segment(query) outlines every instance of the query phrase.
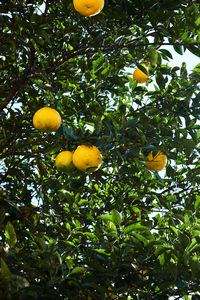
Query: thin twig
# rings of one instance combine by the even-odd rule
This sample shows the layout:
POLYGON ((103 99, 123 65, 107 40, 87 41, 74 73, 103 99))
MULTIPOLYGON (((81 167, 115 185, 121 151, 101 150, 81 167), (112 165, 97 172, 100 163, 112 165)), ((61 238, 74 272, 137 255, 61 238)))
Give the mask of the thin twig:
POLYGON ((32 67, 34 63, 35 55, 35 50, 33 46, 34 45, 31 45, 31 49, 29 61, 26 69, 23 75, 23 76, 16 81, 15 84, 11 90, 10 94, 7 96, 6 100, 1 103, 0 106, 0 111, 1 111, 7 106, 9 102, 13 100, 17 93, 20 89, 25 83, 26 82, 28 77, 31 73, 32 67))
POLYGON ((47 149, 45 148, 41 149, 39 149, 31 152, 15 151, 9 151, 1 155, 0 154, 0 159, 1 159, 11 156, 24 156, 29 157, 33 156, 37 153, 41 153, 45 151, 47 149))
MULTIPOLYGON (((71 51, 67 52, 65 56, 56 60, 54 62, 52 67, 47 70, 47 74, 49 74, 59 68, 71 59, 76 57, 80 55, 84 55, 88 56, 99 52, 106 53, 112 51, 132 48, 139 47, 146 47, 151 45, 158 46, 159 44, 159 43, 138 43, 135 39, 134 41, 124 44, 121 45, 117 44, 107 47, 101 48, 97 48, 93 50, 89 49, 90 50, 86 51, 90 46, 91 45, 84 46, 78 49, 71 51)), ((187 44, 185 43, 175 42, 177 43, 160 43, 160 45, 161 46, 171 45, 172 46, 188 46, 193 45, 200 46, 200 43, 187 44)))

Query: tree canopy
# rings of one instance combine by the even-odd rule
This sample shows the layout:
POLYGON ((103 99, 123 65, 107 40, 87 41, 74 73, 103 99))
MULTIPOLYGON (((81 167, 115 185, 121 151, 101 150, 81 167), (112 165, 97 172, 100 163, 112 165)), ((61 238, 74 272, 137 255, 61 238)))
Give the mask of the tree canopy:
POLYGON ((63 299, 169 299, 172 295, 176 299, 200 299, 200 197, 199 190, 200 176, 199 149, 200 127, 199 121, 200 105, 200 63, 189 73, 185 62, 181 67, 169 67, 174 55, 164 46, 171 45, 176 52, 182 55, 187 50, 200 58, 200 1, 167 0, 106 0, 104 7, 98 15, 91 17, 83 17, 74 9, 72 0, 10 0, 0 2, 0 145, 0 299, 30 300, 63 299), (69 174, 56 169, 55 158, 63 150, 73 151, 81 144, 96 146, 101 152, 104 161, 98 171, 89 174, 76 169, 69 174), (36 111, 46 106, 56 109, 61 114, 62 124, 55 133, 43 133, 33 127, 32 117, 36 111), (150 171, 145 166, 146 156, 151 151, 162 151, 168 158, 167 167, 161 172, 150 171), (150 62, 149 78, 146 84, 138 84, 132 77, 134 69, 138 67, 143 70, 141 64, 145 61, 150 62))

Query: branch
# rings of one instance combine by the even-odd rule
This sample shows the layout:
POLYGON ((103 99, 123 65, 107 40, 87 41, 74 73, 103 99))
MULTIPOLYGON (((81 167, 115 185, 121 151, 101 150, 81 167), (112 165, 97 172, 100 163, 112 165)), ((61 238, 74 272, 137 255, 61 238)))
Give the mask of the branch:
MULTIPOLYGON (((10 149, 4 153, 0 154, 0 159, 1 159, 12 156, 25 156, 30 157, 35 155, 33 154, 41 153, 45 152, 48 148, 46 147, 45 148, 41 148, 36 150, 32 150, 31 152, 25 151, 20 151, 8 148, 10 149)), ((45 143, 46 142, 54 141, 52 140, 54 139, 47 137, 45 138, 44 138, 33 141, 24 140, 24 143, 27 145, 32 145, 30 146, 37 145, 41 145, 45 143)), ((52 144, 48 145, 51 146, 52 146, 52 144)), ((47 147, 47 143, 46 144, 47 147)))
POLYGON ((22 77, 17 80, 15 84, 11 90, 10 94, 7 97, 5 101, 0 104, 0 113, 16 95, 17 93, 26 82, 28 77, 28 76, 31 72, 35 57, 35 50, 32 44, 31 49, 31 51, 28 64, 26 69, 22 77))
POLYGON ((11 156, 22 156, 31 157, 38 153, 42 153, 47 150, 45 149, 47 148, 42 148, 44 149, 40 149, 30 152, 14 151, 8 151, 5 153, 1 155, 0 154, 0 159, 1 159, 11 156))
POLYGON ((146 47, 151 45, 154 46, 159 46, 157 45, 164 46, 168 45, 175 46, 185 46, 185 47, 193 45, 194 46, 200 46, 200 43, 188 43, 180 42, 168 43, 170 42, 162 43, 152 43, 154 42, 144 43, 139 42, 136 40, 132 41, 131 41, 126 44, 119 45, 117 44, 107 47, 103 48, 99 48, 92 50, 90 45, 84 46, 78 49, 71 51, 70 51, 63 57, 56 60, 55 61, 52 67, 48 70, 47 69, 47 74, 49 74, 57 69, 67 62, 70 59, 76 57, 80 55, 90 55, 95 54, 99 52, 106 53, 112 51, 132 48, 139 47, 146 47), (91 49, 87 51, 86 52, 87 49, 91 49))

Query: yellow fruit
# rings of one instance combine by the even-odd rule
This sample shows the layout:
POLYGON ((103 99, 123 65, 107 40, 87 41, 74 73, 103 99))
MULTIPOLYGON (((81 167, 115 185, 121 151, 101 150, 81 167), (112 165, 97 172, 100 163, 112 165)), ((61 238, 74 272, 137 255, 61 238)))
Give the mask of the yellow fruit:
MULTIPOLYGON (((114 295, 110 292, 107 293, 109 294, 105 293, 105 299, 109 299, 107 298, 112 299, 117 299, 119 298, 115 295, 114 295)), ((113 290, 112 287, 108 287, 108 291, 112 291, 113 290)))
POLYGON ((73 4, 76 11, 80 13, 81 15, 86 16, 93 16, 98 14, 103 9, 104 5, 104 0, 73 0, 73 4))
POLYGON ((149 276, 145 275, 146 274, 149 272, 146 270, 140 270, 139 273, 140 271, 139 277, 143 280, 145 281, 149 279, 149 276))
POLYGON ((138 68, 134 70, 136 71, 133 72, 133 79, 138 81, 138 83, 144 83, 148 80, 148 67, 149 63, 148 62, 144 62, 144 66, 142 66, 146 69, 147 73, 147 74, 146 74, 138 68))
POLYGON ((167 157, 163 152, 159 151, 157 153, 154 157, 153 155, 153 151, 151 151, 147 156, 148 161, 145 162, 146 167, 150 170, 156 171, 160 171, 161 170, 166 166, 167 162, 167 157))
POLYGON ((60 127, 61 123, 61 119, 60 115, 56 110, 49 107, 44 107, 36 111, 36 112, 33 117, 33 124, 35 128, 43 132, 51 132, 55 131, 60 127))
MULTIPOLYGON (((144 275, 148 273, 148 270, 144 270, 139 268, 138 265, 133 265, 134 269, 138 272, 139 272, 138 276, 143 280, 144 280, 144 281, 149 279, 149 277, 150 276, 144 275)), ((132 286, 136 286, 134 283, 132 286)))
POLYGON ((73 160, 73 153, 70 151, 63 151, 59 153, 56 158, 55 162, 56 168, 60 170, 65 172, 69 172, 73 171, 74 167, 73 160))
POLYGON ((76 168, 84 172, 93 172, 99 169, 100 166, 102 161, 102 156, 100 152, 96 146, 81 145, 79 146, 78 146, 73 155, 73 162, 76 168))
MULTIPOLYGON (((81 297, 83 299, 92 300, 92 297, 88 295, 87 297, 80 289, 78 296, 78 297, 81 297)), ((80 299, 81 298, 79 298, 79 299, 80 299)))

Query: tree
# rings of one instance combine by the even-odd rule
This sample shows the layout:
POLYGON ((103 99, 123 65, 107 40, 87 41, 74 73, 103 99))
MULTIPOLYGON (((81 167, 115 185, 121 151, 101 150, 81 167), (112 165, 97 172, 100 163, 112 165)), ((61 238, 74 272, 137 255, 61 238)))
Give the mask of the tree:
POLYGON ((177 299, 199 299, 200 249, 200 206, 199 185, 200 181, 199 146, 200 127, 198 122, 200 94, 199 90, 200 68, 198 64, 189 75, 185 63, 180 67, 171 68, 167 63, 173 58, 171 52, 165 49, 165 45, 172 45, 175 51, 182 55, 187 50, 199 57, 200 30, 199 1, 107 0, 101 13, 91 18, 81 16, 74 10, 72 1, 11 0, 1 3, 1 29, 0 83, 1 97, 0 110, 1 124, 0 139, 1 177, 0 202, 1 266, 0 299, 105 299, 114 295, 121 299, 168 299, 173 296, 177 299), (89 174, 76 170, 69 175, 55 169, 55 156, 63 150, 74 151, 79 144, 96 145, 102 153, 103 163, 99 171, 89 174), (32 126, 33 114, 42 106, 49 106, 58 110, 62 118, 62 125, 56 133, 41 133, 32 126), (168 156, 168 163, 164 175, 145 169, 146 154, 150 151, 161 150, 168 156), (145 60, 151 63, 149 81, 142 85, 133 80, 131 72, 145 60), (32 210, 32 204, 37 204, 38 208, 32 210))

